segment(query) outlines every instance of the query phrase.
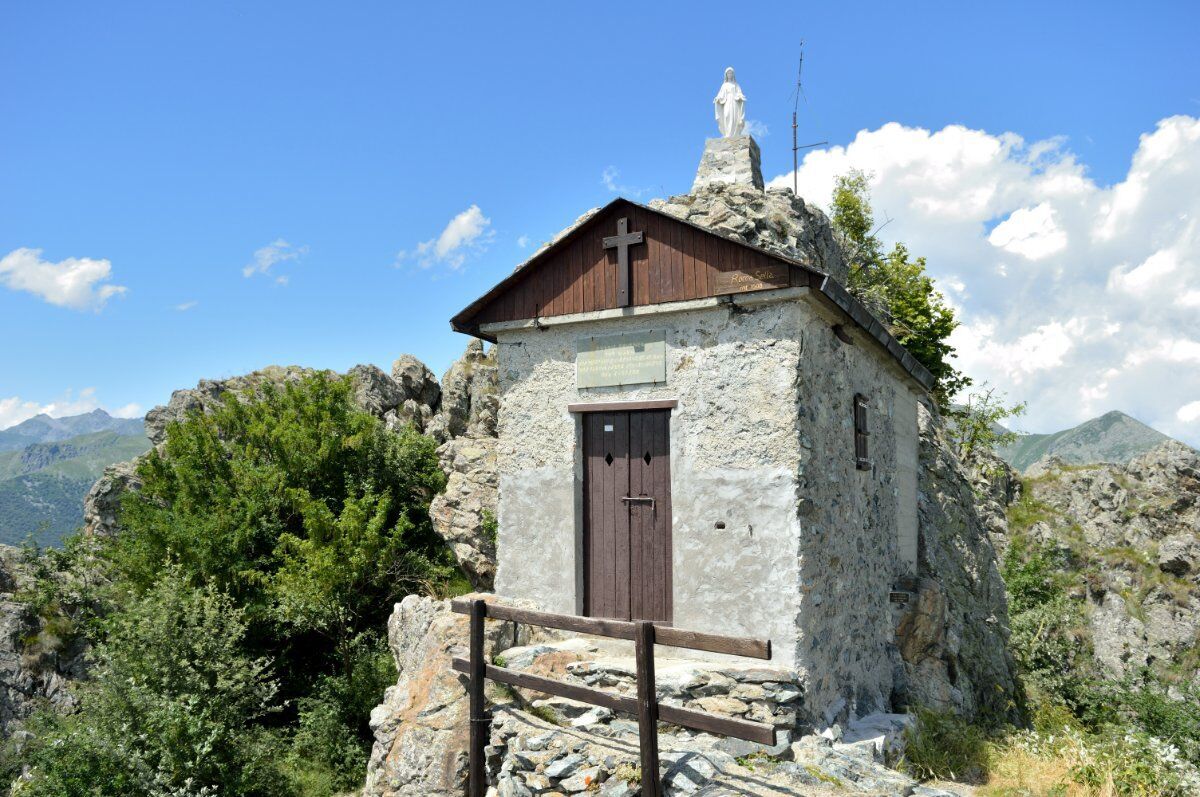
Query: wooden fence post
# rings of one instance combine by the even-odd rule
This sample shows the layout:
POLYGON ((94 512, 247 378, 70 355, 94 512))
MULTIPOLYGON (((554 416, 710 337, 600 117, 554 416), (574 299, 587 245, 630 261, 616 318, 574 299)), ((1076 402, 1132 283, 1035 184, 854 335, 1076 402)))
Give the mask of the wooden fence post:
POLYGON ((635 649, 638 702, 638 719, 640 742, 642 797, 661 797, 661 789, 659 781, 658 718, 658 705, 656 691, 654 662, 655 628, 652 622, 642 620, 637 622, 635 649))
POLYGON ((485 679, 486 665, 484 643, 484 628, 487 606, 483 599, 472 600, 470 615, 470 638, 469 711, 470 721, 469 762, 469 797, 485 797, 487 789, 485 751, 490 723, 485 704, 485 679))

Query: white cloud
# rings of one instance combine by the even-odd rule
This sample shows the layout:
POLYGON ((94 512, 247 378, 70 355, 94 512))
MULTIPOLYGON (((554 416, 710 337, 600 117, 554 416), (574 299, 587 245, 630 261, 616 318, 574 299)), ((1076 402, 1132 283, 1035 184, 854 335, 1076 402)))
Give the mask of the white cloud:
POLYGON ((1067 238, 1064 232, 1056 223, 1053 209, 1048 203, 1044 202, 1032 208, 1022 208, 1015 211, 1003 222, 995 227, 987 239, 992 245, 1032 260, 1039 260, 1062 250, 1067 246, 1067 238))
POLYGON ((127 287, 108 283, 111 277, 111 262, 105 259, 68 258, 55 262, 42 259, 42 249, 17 248, 0 259, 0 283, 11 289, 33 293, 51 304, 81 310, 102 308, 111 297, 126 293, 127 287))
MULTIPOLYGON (((254 252, 252 261, 242 268, 243 277, 249 278, 256 274, 271 275, 271 269, 280 263, 297 260, 308 252, 308 246, 296 246, 280 238, 254 252)), ((286 285, 289 277, 282 275, 273 275, 277 284, 286 285)))
POLYGON ((619 183, 620 173, 616 166, 609 165, 603 170, 600 182, 609 192, 628 196, 639 197, 646 193, 649 189, 630 186, 619 183))
MULTIPOLYGON (((97 398, 95 389, 90 387, 82 389, 76 394, 68 389, 59 399, 45 404, 24 400, 19 397, 0 398, 0 431, 40 414, 45 414, 55 418, 86 413, 103 407, 97 398)), ((140 417, 143 413, 141 406, 135 403, 130 403, 118 408, 105 410, 113 416, 127 418, 140 417)))
POLYGON ((180 312, 185 312, 192 309, 198 305, 198 301, 192 300, 175 305, 174 309, 180 312))
POLYGON ((1196 400, 1182 406, 1176 411, 1176 416, 1178 420, 1186 424, 1190 424, 1200 421, 1200 400, 1196 400))
MULTIPOLYGON (((859 132, 849 144, 808 153, 797 176, 801 195, 822 205, 828 202, 835 177, 857 167, 872 176, 873 203, 878 217, 895 219, 879 233, 928 258, 929 269, 959 313, 963 325, 954 335, 960 366, 979 381, 987 380, 1031 407, 1023 425, 1036 432, 1065 428, 1109 409, 1120 409, 1192 444, 1200 444, 1200 418, 1179 410, 1200 393, 1200 191, 1200 118, 1177 116, 1164 119, 1135 143, 1128 173, 1114 185, 1098 184, 1060 138, 1028 143, 1012 132, 996 134, 955 125, 932 131, 892 123, 859 132)), ((791 187, 791 173, 772 179, 772 185, 791 187)))
POLYGON ((527 248, 531 240, 528 235, 520 235, 517 240, 517 245, 521 248, 527 248))
POLYGON ((418 244, 412 252, 401 251, 397 256, 397 264, 410 257, 415 258, 419 266, 426 269, 439 264, 454 270, 462 268, 468 256, 483 252, 496 236, 491 228, 491 220, 485 216, 477 205, 473 204, 453 218, 437 237, 418 244))
POLYGON ((750 119, 745 120, 745 133, 757 139, 763 139, 769 135, 769 128, 767 124, 758 120, 750 119))
POLYGON ((113 409, 109 410, 109 414, 115 417, 124 418, 136 418, 143 417, 145 413, 141 405, 137 403, 132 402, 113 409))

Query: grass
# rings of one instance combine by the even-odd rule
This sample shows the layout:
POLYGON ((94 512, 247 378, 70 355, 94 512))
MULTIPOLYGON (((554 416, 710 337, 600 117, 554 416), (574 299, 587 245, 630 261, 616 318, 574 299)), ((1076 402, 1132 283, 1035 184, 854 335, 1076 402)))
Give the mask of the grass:
POLYGON ((1023 489, 1019 500, 1008 507, 1007 518, 1011 532, 1018 533, 1027 531, 1035 524, 1039 522, 1050 522, 1057 517, 1056 511, 1048 504, 1033 497, 1028 489, 1023 489))
POLYGON ((1017 748, 999 747, 993 751, 991 766, 986 784, 976 790, 977 797, 1069 797, 1092 797, 1087 787, 1071 782, 1072 761, 1065 756, 1047 757, 1017 748))
POLYGON ((988 774, 990 752, 986 732, 949 712, 939 712, 923 708, 916 711, 914 725, 905 732, 906 748, 899 767, 918 780, 946 779, 970 783, 981 782, 988 774))

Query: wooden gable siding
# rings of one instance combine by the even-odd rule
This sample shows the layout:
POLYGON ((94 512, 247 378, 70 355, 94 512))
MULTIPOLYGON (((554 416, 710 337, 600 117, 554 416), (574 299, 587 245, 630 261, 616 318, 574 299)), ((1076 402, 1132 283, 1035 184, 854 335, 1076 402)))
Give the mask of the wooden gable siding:
POLYGON ((808 285, 808 274, 766 254, 633 204, 620 204, 605 209, 585 224, 576 237, 532 265, 469 319, 472 325, 565 315, 617 308, 618 270, 616 249, 603 249, 603 237, 615 235, 617 218, 628 217, 630 232, 643 231, 645 243, 629 247, 631 305, 638 306, 797 285, 808 285))

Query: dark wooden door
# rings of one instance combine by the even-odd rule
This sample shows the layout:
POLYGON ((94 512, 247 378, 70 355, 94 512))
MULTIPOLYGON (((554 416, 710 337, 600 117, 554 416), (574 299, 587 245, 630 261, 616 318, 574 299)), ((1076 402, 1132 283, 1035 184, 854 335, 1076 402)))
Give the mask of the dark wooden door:
POLYGON ((625 412, 597 412, 584 415, 584 495, 585 613, 590 616, 670 622, 672 618, 671 509, 669 455, 669 410, 646 410, 625 412))

